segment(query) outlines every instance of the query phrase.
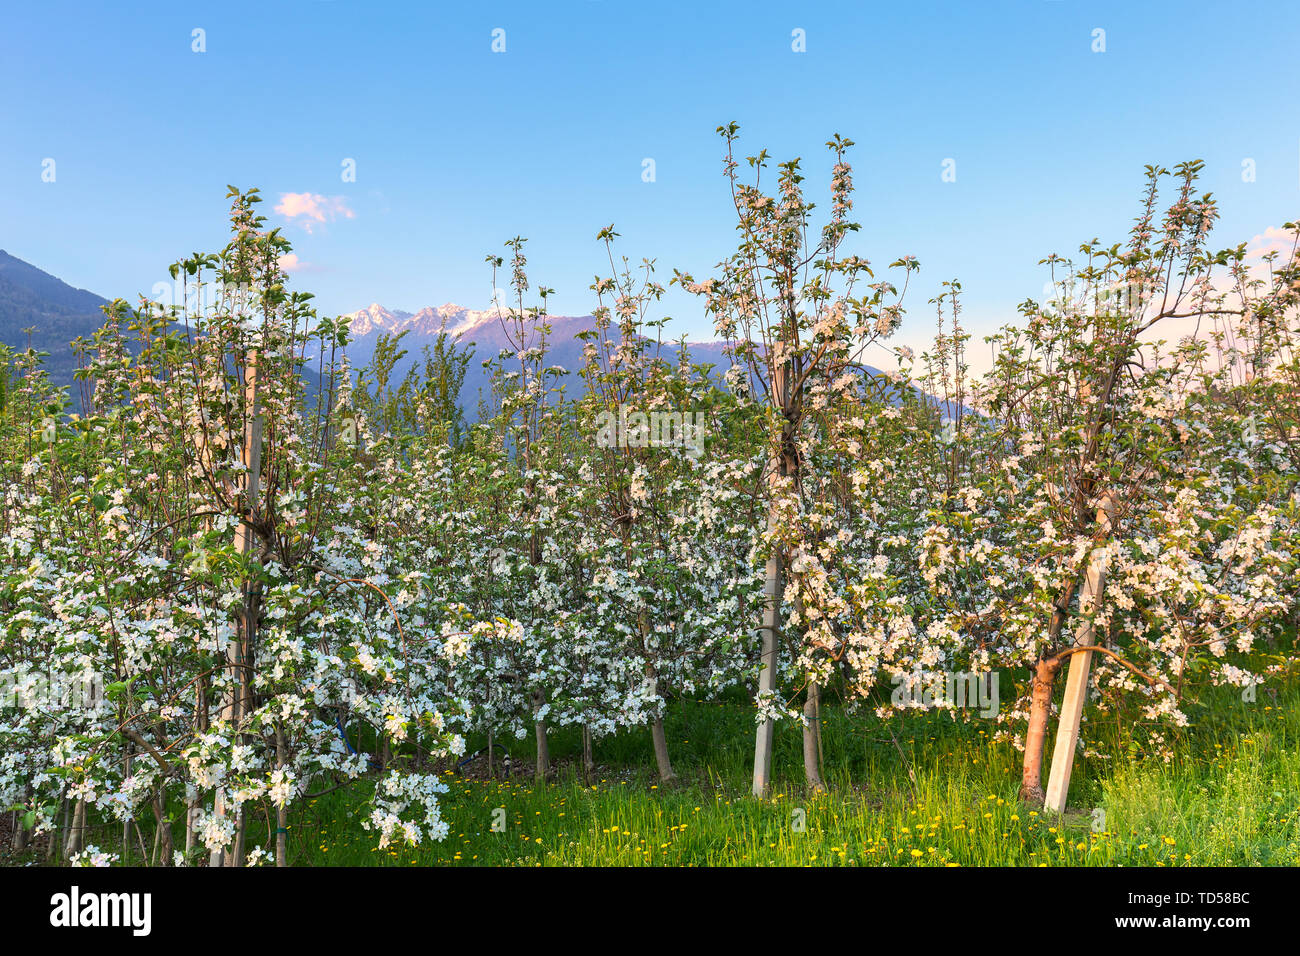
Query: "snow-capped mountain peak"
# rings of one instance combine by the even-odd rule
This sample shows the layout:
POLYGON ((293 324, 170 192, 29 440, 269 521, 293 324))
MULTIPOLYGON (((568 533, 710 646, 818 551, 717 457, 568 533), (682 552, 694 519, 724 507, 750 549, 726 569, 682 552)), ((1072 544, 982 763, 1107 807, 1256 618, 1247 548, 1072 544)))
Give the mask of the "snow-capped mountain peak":
POLYGON ((450 301, 439 306, 422 308, 413 313, 388 309, 376 303, 347 315, 352 333, 358 337, 377 332, 393 334, 409 331, 418 336, 435 336, 444 329, 454 337, 464 334, 498 318, 498 310, 494 307, 482 310, 471 310, 450 301))
POLYGON ((392 331, 399 330, 401 325, 411 318, 411 313, 389 310, 377 303, 371 305, 348 315, 351 331, 356 335, 364 335, 376 331, 392 331))

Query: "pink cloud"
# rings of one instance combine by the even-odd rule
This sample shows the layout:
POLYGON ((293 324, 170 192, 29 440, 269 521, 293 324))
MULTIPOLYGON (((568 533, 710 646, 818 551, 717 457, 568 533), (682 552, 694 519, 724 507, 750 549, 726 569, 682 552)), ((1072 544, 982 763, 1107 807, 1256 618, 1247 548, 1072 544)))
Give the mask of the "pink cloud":
POLYGON ((288 274, 309 273, 317 273, 327 271, 326 267, 311 262, 303 261, 297 253, 288 253, 279 257, 278 262, 281 268, 288 274))
POLYGON ((1248 245, 1248 257, 1259 258, 1271 252, 1275 251, 1280 254, 1280 259, 1286 258, 1295 243, 1295 234, 1279 227, 1269 226, 1264 232, 1252 238, 1248 245))
POLYGON ((307 192, 302 193, 282 193, 278 204, 274 207, 275 211, 302 226, 308 233, 312 232, 315 224, 322 224, 339 218, 354 219, 356 214, 348 207, 346 199, 341 196, 327 196, 307 192))

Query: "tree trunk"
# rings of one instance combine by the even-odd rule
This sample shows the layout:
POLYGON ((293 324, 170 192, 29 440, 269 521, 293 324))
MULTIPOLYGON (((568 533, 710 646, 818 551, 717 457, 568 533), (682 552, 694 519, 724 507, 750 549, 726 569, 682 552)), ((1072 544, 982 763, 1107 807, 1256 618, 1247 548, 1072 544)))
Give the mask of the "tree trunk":
POLYGON ((26 831, 23 826, 22 817, 16 810, 13 816, 13 827, 12 848, 15 853, 20 853, 26 849, 27 845, 26 831))
POLYGON ((584 784, 589 784, 591 775, 594 769, 594 764, 591 729, 589 723, 584 723, 583 728, 583 778, 584 784))
MULTIPOLYGON (((793 477, 797 486, 799 478, 799 458, 794 443, 794 431, 798 413, 798 402, 790 387, 798 381, 799 369, 786 360, 772 370, 770 400, 783 416, 780 445, 767 480, 770 497, 766 531, 770 537, 777 530, 780 519, 776 507, 776 498, 785 493, 784 478, 793 477)), ((758 691, 761 706, 771 706, 776 695, 780 616, 784 593, 784 564, 780 545, 774 542, 765 568, 764 603, 761 621, 762 643, 758 691)), ((769 717, 758 721, 752 787, 753 796, 766 797, 771 781, 775 722, 769 717)), ((797 330, 787 345, 798 346, 797 330)))
POLYGON ((652 740, 659 777, 661 782, 667 784, 674 783, 677 779, 670 762, 665 733, 662 714, 657 714, 653 720, 651 726, 652 740))
MULTIPOLYGON (((275 847, 275 866, 280 867, 287 867, 287 800, 277 807, 276 822, 275 847)), ((286 743, 283 725, 277 721, 275 732, 276 738, 277 764, 282 771, 287 763, 286 743)))
MULTIPOLYGON (((1043 650, 1037 661, 1031 687, 1031 705, 1024 752, 1020 799, 1030 804, 1041 805, 1045 797, 1041 782, 1041 770, 1055 678, 1060 668, 1060 662, 1045 660, 1052 655, 1052 650, 1043 650)), ((1067 579, 1061 585, 1049 624, 1046 640, 1048 648, 1057 648, 1060 635, 1068 618, 1070 605, 1078 585, 1078 579, 1067 579)))
MULTIPOLYGON (((12 850, 16 853, 20 853, 26 850, 29 844, 29 837, 28 832, 23 825, 23 813, 22 809, 16 809, 12 815, 13 825, 12 850)), ((22 806, 26 806, 31 800, 31 791, 29 786, 25 785, 22 806)))
MULTIPOLYGON (((56 854, 56 849, 59 843, 59 829, 50 829, 49 838, 46 849, 46 863, 52 863, 56 854)), ((68 800, 64 797, 60 799, 61 807, 62 827, 65 847, 68 837, 68 800)))
MULTIPOLYGON (((214 797, 214 805, 213 814, 215 819, 219 821, 224 819, 225 815, 225 807, 223 793, 220 783, 218 785, 214 797)), ((212 850, 209 857, 209 867, 218 867, 222 866, 223 854, 222 848, 217 848, 212 850)))
MULTIPOLYGON (((227 655, 227 677, 231 685, 227 691, 222 717, 230 722, 232 734, 243 716, 252 709, 252 671, 259 612, 259 593, 255 581, 244 581, 243 599, 237 621, 237 634, 227 655)), ((257 510, 259 500, 263 425, 260 408, 260 396, 257 352, 253 350, 249 353, 245 367, 245 400, 247 404, 243 456, 246 469, 243 480, 246 512, 236 531, 236 549, 246 558, 254 549, 255 532, 250 522, 257 510)), ((212 851, 210 866, 241 865, 244 833, 244 820, 242 809, 237 820, 234 844, 230 852, 212 851)), ((221 821, 227 813, 222 787, 218 786, 214 804, 214 816, 221 821)))
POLYGON ((246 819, 245 808, 241 806, 236 817, 236 831, 232 850, 227 853, 225 866, 241 867, 245 866, 246 826, 246 819))
MULTIPOLYGON (((764 606, 761 625, 762 637, 761 666, 758 684, 758 694, 761 702, 775 696, 777 677, 777 658, 779 618, 783 594, 783 568, 779 553, 774 549, 767 562, 765 575, 764 606)), ((771 780, 774 721, 770 718, 764 718, 758 722, 752 785, 753 796, 765 797, 771 780)))
POLYGON ((1022 783, 1019 796, 1022 801, 1040 807, 1045 799, 1041 780, 1042 762, 1052 702, 1054 683, 1060 667, 1060 661, 1040 658, 1037 662, 1032 684, 1030 712, 1023 761, 1022 783))
POLYGON ((187 802, 186 810, 184 840, 184 849, 185 863, 189 863, 196 842, 195 823, 196 816, 199 812, 199 802, 197 798, 187 802))
MULTIPOLYGON (((671 766, 664 728, 662 709, 658 709, 651 723, 651 733, 654 752, 659 777, 662 783, 673 783, 677 778, 671 766)), ((647 692, 651 695, 657 696, 657 674, 653 664, 647 661, 644 672, 647 692)), ((647 629, 644 611, 642 617, 643 635, 647 629)))
POLYGON ((84 799, 77 801, 72 816, 72 820, 66 844, 66 855, 68 859, 83 850, 83 834, 86 818, 86 804, 84 799))
MULTIPOLYGON (((126 865, 130 848, 130 833, 132 821, 129 817, 123 821, 122 836, 122 851, 121 862, 126 865)), ((129 750, 124 755, 124 778, 130 778, 132 760, 129 750)), ((143 866, 147 864, 147 860, 141 860, 143 866)))
POLYGON ((171 859, 173 852, 173 836, 172 825, 166 818, 166 799, 164 790, 160 786, 154 797, 154 810, 157 823, 157 835, 154 865, 160 863, 165 866, 171 865, 171 859))
POLYGON ((820 688, 817 682, 810 681, 807 688, 803 710, 803 753, 806 782, 810 789, 822 792, 825 788, 820 772, 820 688))
MULTIPOLYGON (((545 720, 536 720, 535 725, 535 738, 537 750, 536 765, 536 775, 539 780, 544 780, 549 770, 549 750, 545 720)), ((545 693, 539 689, 533 692, 534 714, 538 713, 545 702, 545 693)))

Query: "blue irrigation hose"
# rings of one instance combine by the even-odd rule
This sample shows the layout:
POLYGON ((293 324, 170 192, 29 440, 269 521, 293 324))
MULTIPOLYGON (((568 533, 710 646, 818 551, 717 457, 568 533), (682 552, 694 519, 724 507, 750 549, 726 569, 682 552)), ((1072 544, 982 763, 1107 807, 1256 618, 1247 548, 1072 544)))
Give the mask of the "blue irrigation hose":
MULTIPOLYGON (((353 755, 361 755, 358 751, 352 747, 347 737, 340 719, 336 714, 336 726, 339 732, 340 736, 348 750, 353 755)), ((378 759, 372 755, 366 754, 369 764, 372 769, 376 768, 380 765, 378 759)))
POLYGON ((455 769, 458 770, 479 756, 483 751, 477 751, 460 761, 455 765, 455 769))
POLYGON ((358 753, 349 742, 340 719, 336 714, 336 726, 342 739, 350 753, 356 756, 358 753))

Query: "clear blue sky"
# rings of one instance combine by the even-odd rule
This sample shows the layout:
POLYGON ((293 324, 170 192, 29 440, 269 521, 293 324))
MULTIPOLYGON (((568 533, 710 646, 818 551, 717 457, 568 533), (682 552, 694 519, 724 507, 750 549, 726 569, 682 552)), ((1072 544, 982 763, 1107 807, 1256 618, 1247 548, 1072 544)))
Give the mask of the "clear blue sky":
MULTIPOLYGON (((801 155, 815 195, 826 185, 825 140, 835 131, 854 138, 860 251, 881 265, 909 253, 923 262, 905 338, 920 343, 933 327, 928 299, 944 278, 960 278, 975 332, 1014 318, 1014 304, 1043 288, 1038 259, 1094 236, 1120 239, 1136 211, 1143 165, 1200 157, 1224 208, 1221 242, 1245 241, 1300 214, 1300 3, 1097 2, 1040 0, 819 3, 636 3, 596 0, 519 3, 364 3, 347 0, 115 4, 10 1, 0 28, 0 246, 71 283, 105 295, 146 293, 176 258, 223 243, 224 185, 261 186, 272 222, 284 222, 304 267, 294 278, 327 314, 376 302, 408 310, 449 301, 483 308, 491 293, 484 255, 515 234, 527 235, 534 280, 558 289, 557 312, 586 313, 593 305, 587 288, 603 260, 594 233, 613 221, 630 257, 657 256, 665 285, 674 265, 705 276, 734 240, 715 126, 735 119, 750 150, 767 147, 776 161, 801 155), (325 221, 289 220, 271 209, 288 192, 323 197, 325 221), (506 53, 491 52, 493 28, 506 30, 506 53), (957 182, 941 182, 941 163, 955 159, 957 182), (206 30, 206 53, 191 51, 194 28, 206 30), (356 183, 340 180, 345 158, 356 161, 356 183), (655 160, 656 182, 642 182, 642 160, 655 160), (40 179, 45 158, 56 160, 56 182, 40 179), (795 28, 806 32, 806 53, 790 49, 795 28), (1095 28, 1105 29, 1105 53, 1092 52, 1095 28), (1246 158, 1256 162, 1256 182, 1241 181, 1246 158)), ((693 338, 710 333, 694 300, 677 295, 664 307, 693 338)))

